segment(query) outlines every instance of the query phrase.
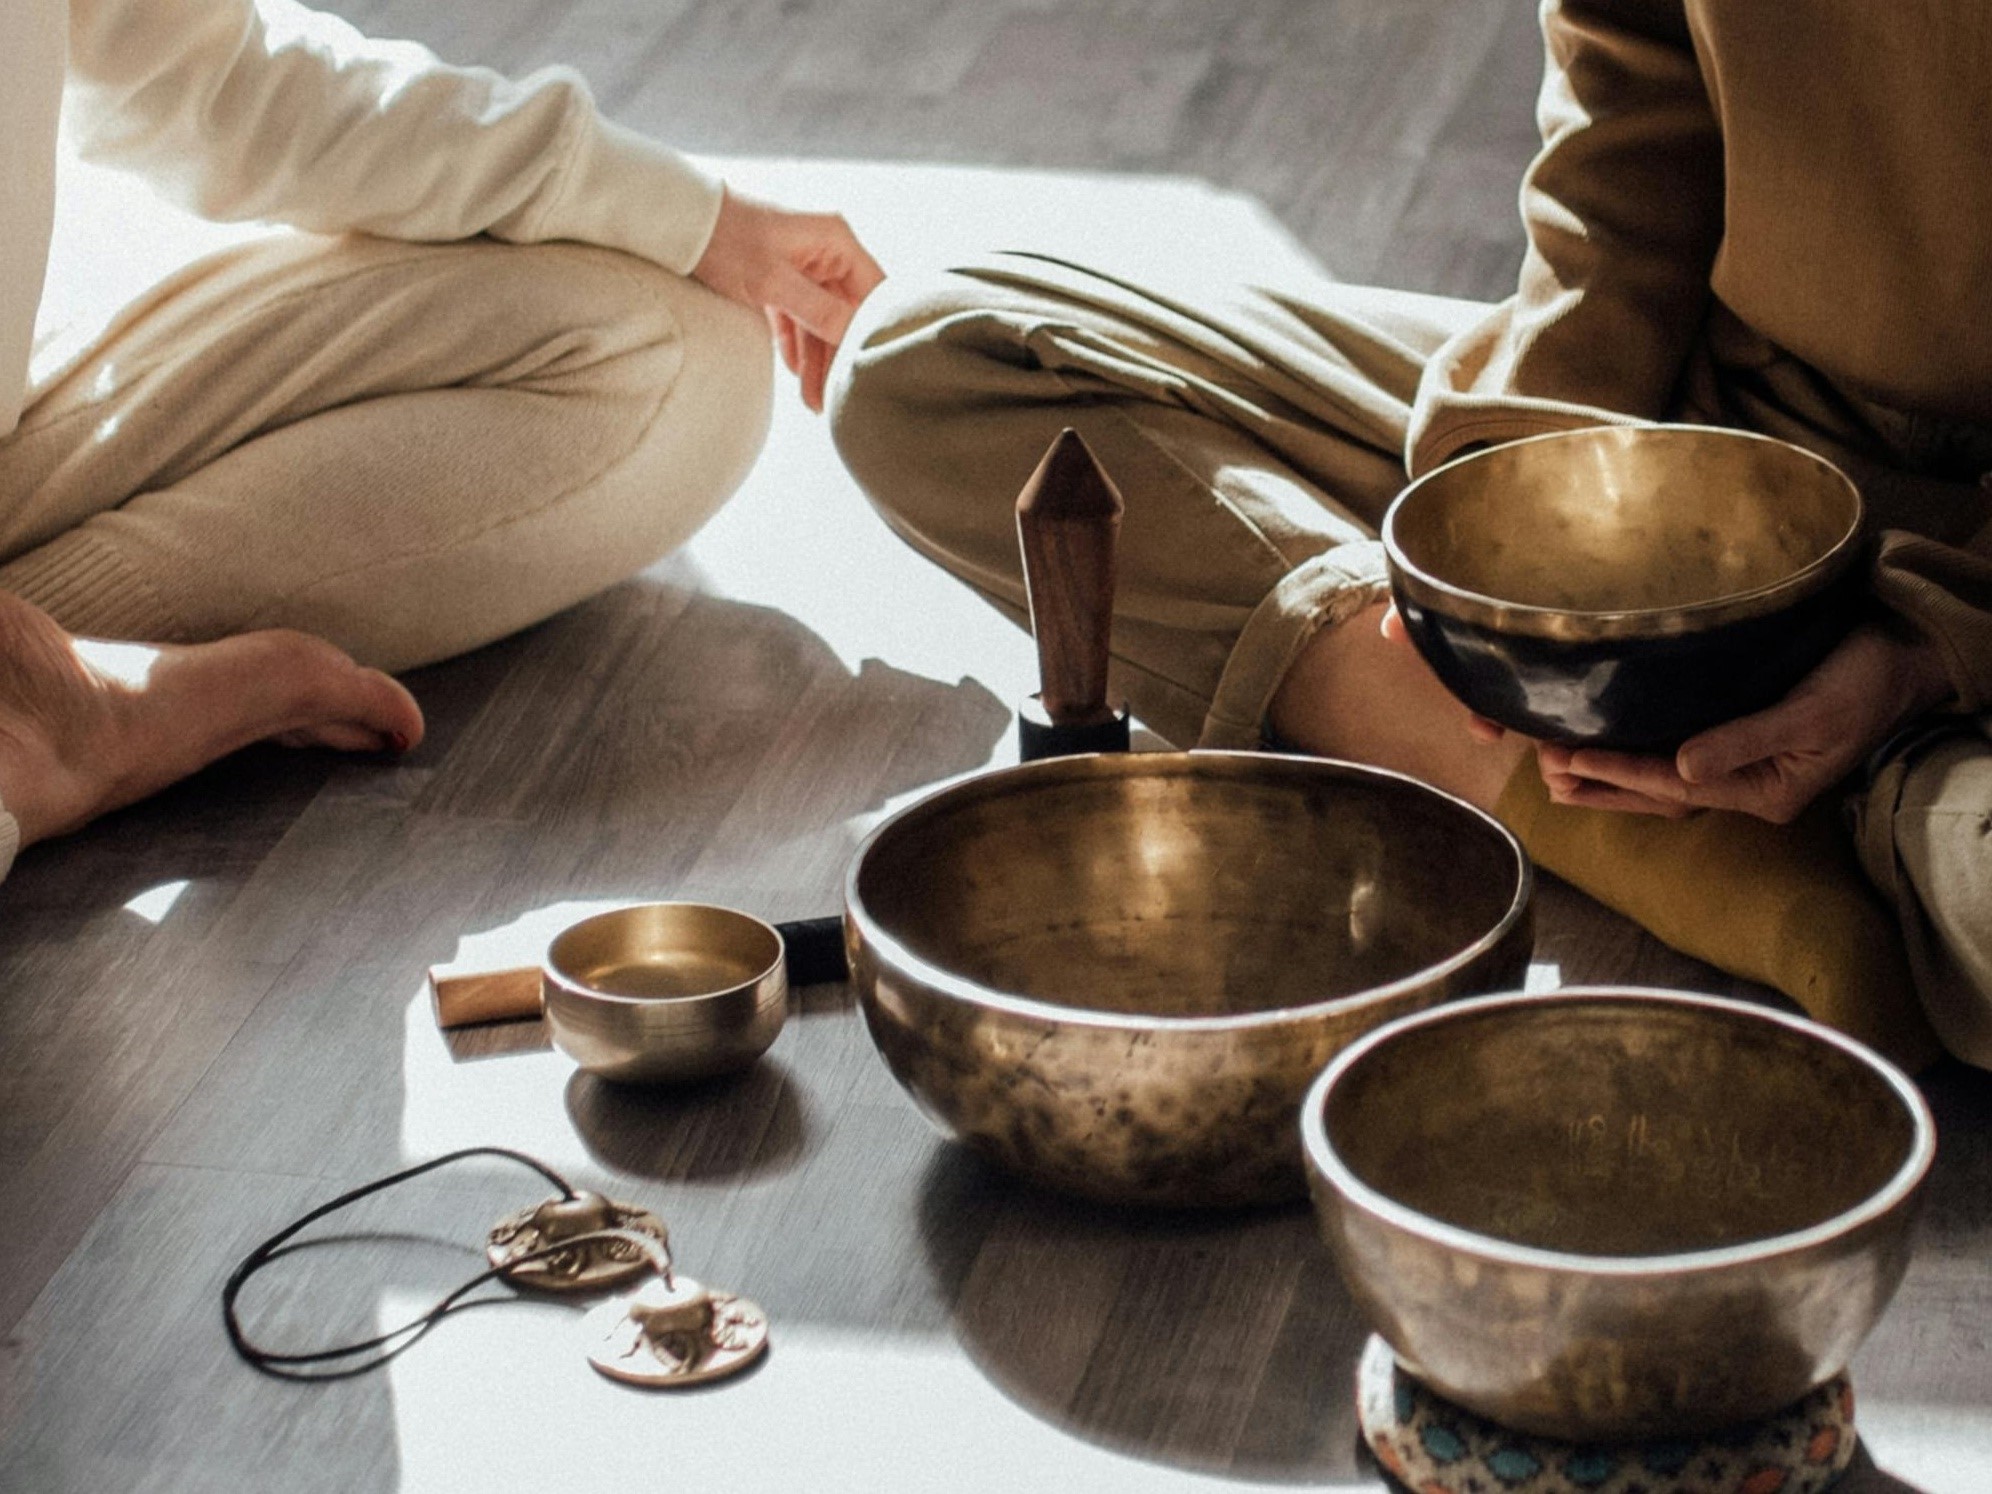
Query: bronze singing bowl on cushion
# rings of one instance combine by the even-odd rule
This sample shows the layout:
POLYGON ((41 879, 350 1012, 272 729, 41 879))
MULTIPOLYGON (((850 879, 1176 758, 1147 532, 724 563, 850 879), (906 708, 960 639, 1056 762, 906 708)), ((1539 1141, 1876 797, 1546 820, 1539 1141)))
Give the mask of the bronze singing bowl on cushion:
POLYGON ((1417 648, 1454 695, 1480 714, 1534 738, 1630 751, 1668 751, 1703 729, 1773 704, 1819 661, 1849 626, 1858 603, 1862 503, 1851 481, 1828 462, 1787 442, 1736 431, 1684 426, 1599 427, 1526 439, 1466 456, 1423 476, 1400 493, 1385 516, 1383 536, 1394 599, 1417 648))
POLYGON ((1532 946, 1531 869, 1517 841, 1488 815, 1403 776, 1320 759, 1245 753, 1091 755, 1042 761, 957 782, 884 821, 863 844, 846 878, 846 930, 853 978, 872 1037, 898 1080, 940 1128, 1013 1169, 1056 1188, 1113 1200, 1174 1204, 1227 1204, 1299 1195, 1304 1186, 1295 1116, 1308 1083, 1346 1042, 1389 1018, 1461 995, 1521 983, 1532 946))
POLYGON ((1301 1110, 1304 1146, 1321 1229, 1354 1296, 1408 1370, 1445 1397, 1515 1430, 1587 1442, 1687 1436, 1739 1424, 1780 1410, 1845 1367, 1898 1286, 1909 1258, 1913 1205, 1934 1153, 1934 1123, 1920 1093, 1899 1070, 1854 1041, 1813 1023, 1740 1002, 1661 991, 1574 989, 1547 995, 1504 994, 1410 1017, 1350 1047, 1321 1077, 1301 1110))

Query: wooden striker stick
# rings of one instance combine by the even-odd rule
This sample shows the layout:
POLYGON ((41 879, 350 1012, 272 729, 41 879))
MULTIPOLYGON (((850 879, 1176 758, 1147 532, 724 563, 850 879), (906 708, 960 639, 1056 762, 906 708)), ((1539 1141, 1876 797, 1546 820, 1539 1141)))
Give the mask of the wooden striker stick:
POLYGON ((1062 726, 1095 726, 1114 718, 1107 696, 1107 672, 1115 580, 1115 552, 1124 505, 1120 494, 1076 431, 1067 427, 1053 443, 1018 497, 1016 511, 1032 627, 1039 655, 1042 703, 1052 723, 1062 726))

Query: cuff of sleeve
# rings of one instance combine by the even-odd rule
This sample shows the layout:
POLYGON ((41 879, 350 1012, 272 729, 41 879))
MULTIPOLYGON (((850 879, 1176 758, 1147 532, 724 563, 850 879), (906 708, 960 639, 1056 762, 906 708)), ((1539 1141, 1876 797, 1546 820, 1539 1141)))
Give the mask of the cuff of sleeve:
POLYGON ((1636 425, 1648 422, 1610 411, 1549 401, 1516 399, 1453 405, 1429 415, 1422 425, 1414 425, 1412 439, 1407 448, 1407 472, 1415 478, 1451 460, 1470 446, 1502 444, 1531 437, 1608 425, 1636 425))
POLYGON ((1935 646, 1954 690, 1954 699, 1940 708, 1974 715, 1992 705, 1992 686, 1986 679, 1985 644, 1992 639, 1992 620, 1964 605, 1942 586, 1926 578, 1883 563, 1876 571, 1873 590, 1877 600, 1935 646))
POLYGON ((8 875, 20 845, 20 832, 18 823, 12 814, 6 810, 4 804, 0 804, 0 882, 8 875))
POLYGON ((558 203, 539 226, 539 237, 575 240, 623 250, 687 276, 705 253, 723 200, 723 183, 681 154, 640 133, 599 117, 580 142, 558 203))
POLYGON ((1512 392, 1513 351, 1504 352, 1511 330, 1513 303, 1504 303, 1484 319, 1452 337, 1426 363, 1413 404, 1405 448, 1407 472, 1414 479, 1452 459, 1469 446, 1502 444, 1529 437, 1608 424, 1647 423, 1624 413, 1597 406, 1512 392), (1494 366, 1498 361, 1508 365, 1505 375, 1494 366))
POLYGON ((1273 698, 1301 649, 1320 630, 1340 623, 1388 594, 1383 548, 1377 541, 1360 541, 1338 546, 1288 572, 1252 613, 1233 647, 1219 681, 1197 745, 1204 748, 1256 749, 1264 745, 1270 734, 1265 720, 1273 698))

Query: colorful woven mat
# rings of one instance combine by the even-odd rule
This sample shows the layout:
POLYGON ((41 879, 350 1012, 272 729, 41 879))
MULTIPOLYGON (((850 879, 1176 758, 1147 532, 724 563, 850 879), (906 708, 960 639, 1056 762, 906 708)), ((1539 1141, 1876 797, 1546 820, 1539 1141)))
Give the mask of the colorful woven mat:
POLYGON ((1415 1494, 1818 1494, 1835 1482, 1854 1454, 1853 1395, 1845 1374, 1835 1378, 1780 1413, 1759 1423, 1703 1439, 1586 1446, 1509 1431, 1436 1395, 1401 1369, 1390 1347, 1379 1337, 1369 1338, 1357 1375, 1357 1411, 1364 1438, 1384 1469, 1415 1494))

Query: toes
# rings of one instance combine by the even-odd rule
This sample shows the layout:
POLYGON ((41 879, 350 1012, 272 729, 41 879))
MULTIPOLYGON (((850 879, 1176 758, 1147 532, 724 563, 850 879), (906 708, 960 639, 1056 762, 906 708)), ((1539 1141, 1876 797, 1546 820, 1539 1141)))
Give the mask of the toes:
POLYGON ((321 720, 306 729, 313 732, 316 744, 341 750, 407 753, 424 738, 426 726, 420 707, 402 684, 382 672, 347 663, 350 677, 343 683, 341 709, 329 709, 321 720))
POLYGON ((384 733, 364 725, 351 723, 334 723, 323 726, 278 733, 268 739, 277 745, 293 748, 322 748, 349 752, 402 754, 410 749, 407 739, 397 733, 384 733))
POLYGON ((421 710, 405 687, 381 671, 363 667, 328 642, 310 635, 283 630, 273 630, 227 640, 213 647, 232 649, 235 670, 252 673, 278 693, 268 701, 268 715, 258 736, 293 746, 316 746, 351 751, 407 751, 420 741, 425 731, 421 710))
POLYGON ((264 739, 352 751, 406 751, 422 740, 422 712, 403 685, 380 672, 360 666, 331 644, 308 635, 274 629, 186 647, 77 642, 39 610, 0 592, 0 792, 22 827, 23 843, 75 828, 99 814, 141 798, 251 742, 264 739))

